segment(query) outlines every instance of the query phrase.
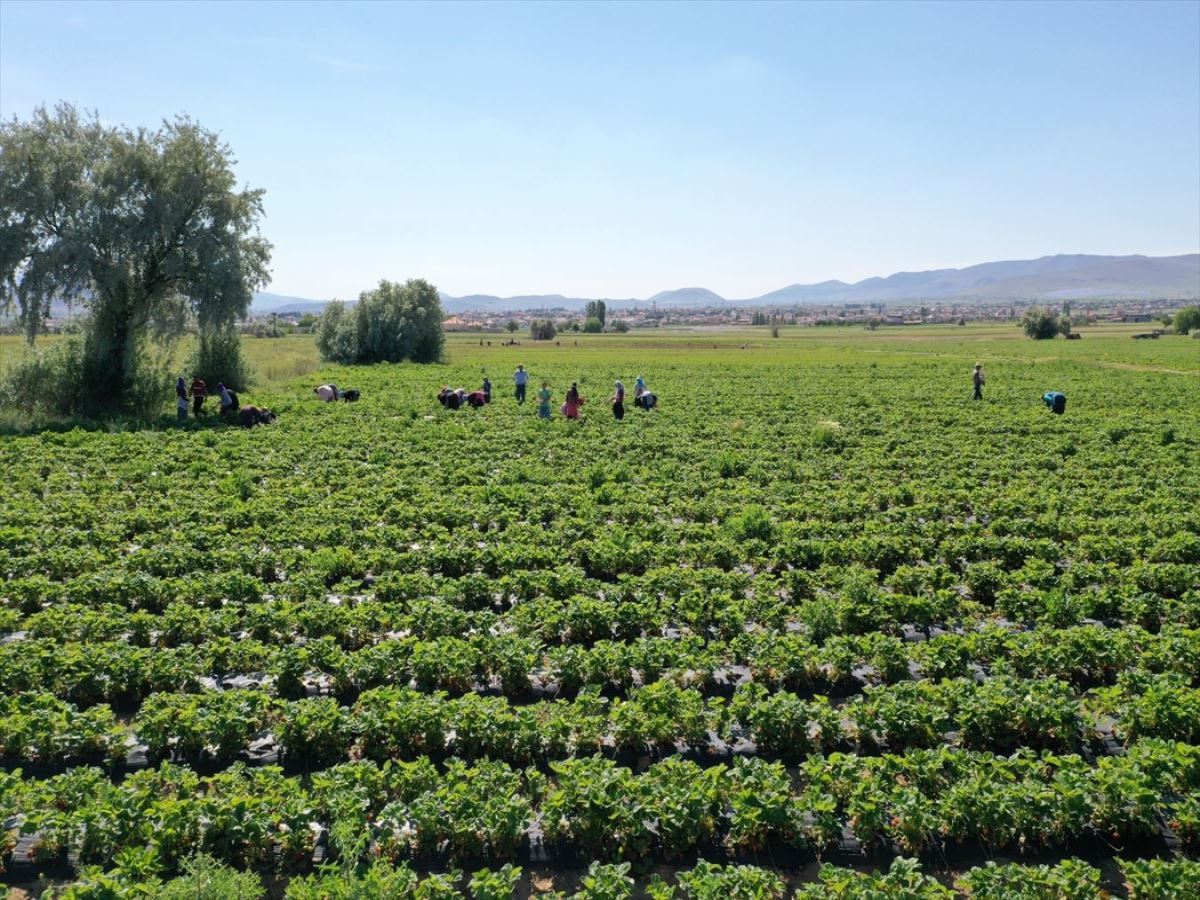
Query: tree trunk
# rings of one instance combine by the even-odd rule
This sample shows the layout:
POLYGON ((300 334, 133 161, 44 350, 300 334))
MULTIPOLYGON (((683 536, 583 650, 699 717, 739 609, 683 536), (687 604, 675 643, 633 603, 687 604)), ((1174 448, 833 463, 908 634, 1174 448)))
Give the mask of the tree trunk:
POLYGON ((126 411, 127 402, 133 389, 137 370, 137 335, 125 293, 121 291, 105 297, 96 305, 85 344, 85 362, 83 407, 87 413, 109 413, 126 411))

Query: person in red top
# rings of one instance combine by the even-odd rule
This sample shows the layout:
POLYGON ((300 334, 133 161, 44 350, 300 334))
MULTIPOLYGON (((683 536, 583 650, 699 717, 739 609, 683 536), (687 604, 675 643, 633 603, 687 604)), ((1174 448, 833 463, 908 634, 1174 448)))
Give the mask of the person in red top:
POLYGON ((565 400, 561 410, 564 416, 570 419, 580 419, 580 408, 584 402, 584 398, 580 397, 577 385, 574 381, 567 392, 565 400))
POLYGON ((190 391, 193 399, 193 415, 198 418, 201 413, 203 404, 207 393, 206 384, 199 376, 194 376, 190 391))

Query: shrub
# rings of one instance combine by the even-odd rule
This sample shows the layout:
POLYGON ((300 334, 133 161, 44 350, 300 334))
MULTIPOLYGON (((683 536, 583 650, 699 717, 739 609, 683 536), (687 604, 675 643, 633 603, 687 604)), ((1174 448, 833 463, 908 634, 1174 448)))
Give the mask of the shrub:
POLYGON ((6 372, 0 385, 0 405, 31 414, 55 416, 91 415, 103 412, 120 412, 140 418, 149 418, 161 413, 166 400, 172 396, 172 377, 161 360, 137 354, 134 371, 121 382, 120 408, 113 408, 114 391, 109 389, 113 376, 93 354, 89 354, 86 336, 83 341, 73 338, 47 350, 30 353, 6 372))
POLYGON ((189 375, 201 377, 213 392, 217 384, 222 383, 232 390, 245 391, 253 380, 252 370, 242 353, 240 335, 235 327, 228 326, 211 329, 202 329, 199 335, 197 348, 187 361, 185 369, 189 375))
POLYGON ((9 368, 0 387, 0 406, 10 407, 29 413, 68 416, 80 410, 84 394, 83 365, 83 344, 77 339, 73 338, 45 350, 33 351, 9 368))
POLYGON ((341 361, 352 361, 358 357, 357 336, 352 313, 348 311, 344 302, 335 300, 329 303, 320 317, 316 330, 316 344, 322 359, 341 361))

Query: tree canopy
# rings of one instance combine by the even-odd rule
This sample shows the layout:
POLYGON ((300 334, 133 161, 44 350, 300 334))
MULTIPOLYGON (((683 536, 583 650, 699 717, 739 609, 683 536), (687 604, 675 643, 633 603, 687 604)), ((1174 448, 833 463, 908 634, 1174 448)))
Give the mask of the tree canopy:
POLYGON ((173 338, 184 332, 189 316, 196 316, 202 329, 221 329, 245 315, 255 289, 267 281, 271 246, 258 232, 263 190, 237 189, 231 149, 217 135, 184 116, 164 123, 158 130, 119 128, 63 103, 51 111, 39 107, 28 122, 0 122, 0 309, 16 310, 31 344, 55 301, 76 304, 90 312, 84 343, 84 381, 96 406, 120 409, 132 388, 147 336, 173 338))
POLYGON ((441 360, 444 338, 441 326, 443 314, 439 295, 435 287, 423 279, 411 279, 402 284, 381 280, 377 288, 360 293, 357 305, 350 309, 340 302, 331 303, 322 316, 317 331, 317 346, 324 359, 346 364, 409 361, 425 363, 441 360))
POLYGON ((1182 334, 1186 334, 1195 329, 1200 329, 1200 306, 1190 306, 1181 310, 1174 315, 1172 319, 1172 323, 1175 331, 1182 334))
POLYGON ((597 319, 602 330, 606 323, 607 319, 607 314, 606 303, 602 300, 593 300, 586 303, 585 319, 597 319))
POLYGON ((1058 316, 1051 310, 1038 306, 1033 306, 1026 311, 1021 321, 1021 326, 1026 336, 1035 339, 1052 339, 1058 335, 1062 327, 1058 316))

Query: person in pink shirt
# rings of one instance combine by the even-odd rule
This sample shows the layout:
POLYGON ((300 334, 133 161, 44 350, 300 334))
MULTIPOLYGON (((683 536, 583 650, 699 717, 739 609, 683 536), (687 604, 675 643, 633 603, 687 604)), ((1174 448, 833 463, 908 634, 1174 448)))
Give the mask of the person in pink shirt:
POLYGON ((564 416, 570 419, 580 419, 580 409, 584 402, 584 398, 581 397, 578 390, 577 383, 573 382, 567 393, 562 409, 564 416))

